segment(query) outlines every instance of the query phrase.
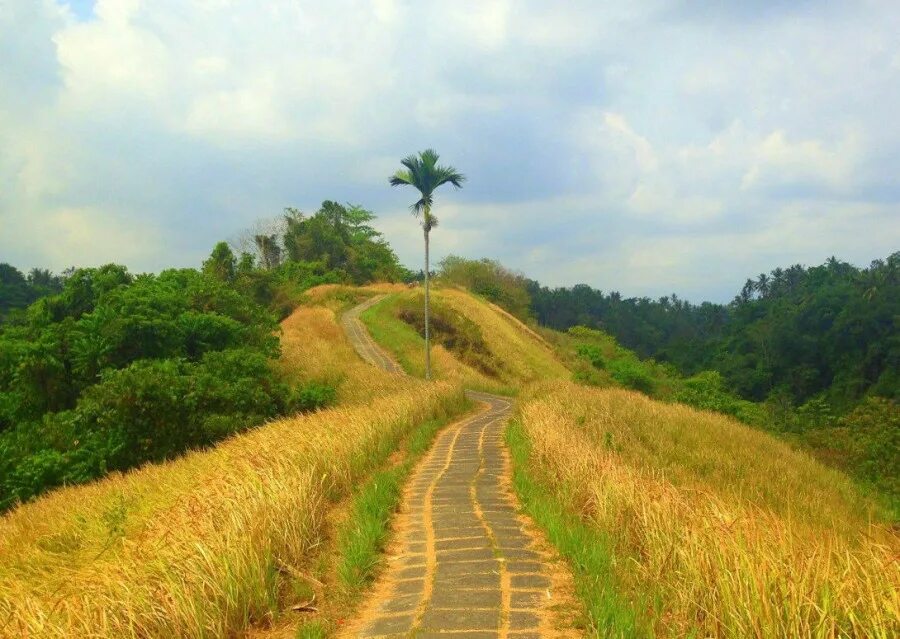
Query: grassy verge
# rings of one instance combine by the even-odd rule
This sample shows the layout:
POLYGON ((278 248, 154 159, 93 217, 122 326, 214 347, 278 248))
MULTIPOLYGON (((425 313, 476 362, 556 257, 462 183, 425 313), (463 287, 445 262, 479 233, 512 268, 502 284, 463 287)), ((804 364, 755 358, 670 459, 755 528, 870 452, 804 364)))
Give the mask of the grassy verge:
MULTIPOLYGON (((334 583, 337 595, 318 617, 302 623, 297 631, 297 639, 310 639, 328 636, 338 628, 342 619, 347 617, 358 604, 365 589, 370 586, 381 570, 382 552, 390 534, 390 522, 400 503, 403 487, 415 465, 427 451, 439 430, 448 423, 449 419, 427 421, 412 432, 405 444, 405 454, 402 461, 388 465, 375 472, 353 495, 347 517, 337 527, 332 566, 326 569, 326 580, 334 583)), ((382 458, 382 464, 386 464, 388 458, 382 458)))
POLYGON ((626 637, 649 636, 646 628, 642 628, 636 612, 638 606, 624 595, 616 579, 614 567, 616 561, 612 540, 601 531, 584 524, 577 516, 566 510, 563 499, 554 495, 529 473, 530 444, 520 422, 514 419, 507 428, 506 438, 513 462, 513 485, 525 511, 543 530, 549 540, 567 561, 572 571, 577 595, 582 602, 584 618, 577 624, 595 637, 626 637))

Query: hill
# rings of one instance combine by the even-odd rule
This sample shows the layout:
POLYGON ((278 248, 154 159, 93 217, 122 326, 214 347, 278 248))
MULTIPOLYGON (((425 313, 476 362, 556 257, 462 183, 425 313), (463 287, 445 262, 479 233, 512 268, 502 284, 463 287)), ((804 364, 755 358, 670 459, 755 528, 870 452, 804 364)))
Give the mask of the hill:
MULTIPOLYGON (((437 424, 466 410, 463 386, 518 395, 518 414, 508 436, 515 468, 515 486, 527 510, 571 565, 582 602, 584 627, 598 634, 645 636, 774 636, 814 634, 889 637, 897 628, 900 575, 894 559, 900 547, 888 513, 845 476, 771 436, 722 414, 675 403, 690 385, 668 366, 645 362, 597 331, 556 332, 533 328, 487 300, 450 285, 434 290, 436 383, 421 382, 421 289, 394 284, 366 286, 328 285, 307 289, 295 310, 281 322, 280 373, 288 384, 323 383, 335 389, 335 406, 310 414, 280 418, 175 460, 118 473, 85 486, 59 489, 5 515, 0 523, 0 616, 9 620, 0 635, 199 636, 236 634, 250 627, 290 630, 298 623, 288 610, 317 594, 318 625, 301 625, 317 637, 353 608, 355 599, 337 575, 344 520, 357 530, 348 500, 361 499, 371 479, 398 462, 422 423, 437 424), (374 294, 388 294, 362 316, 374 336, 411 375, 390 375, 358 359, 337 321, 343 310, 374 294)), ((369 559, 354 588, 364 588, 378 561, 369 559)))

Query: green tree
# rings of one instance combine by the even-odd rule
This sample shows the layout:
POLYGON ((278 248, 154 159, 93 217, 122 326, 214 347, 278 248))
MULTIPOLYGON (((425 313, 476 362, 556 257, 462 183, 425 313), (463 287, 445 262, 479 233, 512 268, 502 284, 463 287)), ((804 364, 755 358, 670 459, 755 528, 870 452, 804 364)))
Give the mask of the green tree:
POLYGON ((286 230, 284 236, 284 250, 289 261, 321 264, 326 269, 337 273, 341 278, 359 284, 376 280, 395 281, 402 279, 407 274, 391 248, 378 231, 368 224, 375 219, 374 213, 356 205, 342 205, 336 202, 325 200, 315 214, 308 216, 293 208, 285 209, 286 230))
POLYGON ((388 180, 392 186, 412 186, 420 192, 421 198, 411 206, 414 215, 420 219, 424 234, 425 250, 425 267, 424 271, 425 291, 425 325, 426 379, 430 379, 429 307, 429 233, 437 224, 437 218, 431 214, 434 191, 443 184, 449 183, 459 189, 466 178, 453 167, 438 165, 439 155, 432 149, 427 149, 416 155, 411 155, 400 161, 405 168, 399 170, 388 180))
POLYGON ((231 249, 226 242, 219 242, 214 248, 209 258, 203 262, 203 272, 213 276, 222 281, 231 282, 234 280, 237 266, 237 261, 231 249))

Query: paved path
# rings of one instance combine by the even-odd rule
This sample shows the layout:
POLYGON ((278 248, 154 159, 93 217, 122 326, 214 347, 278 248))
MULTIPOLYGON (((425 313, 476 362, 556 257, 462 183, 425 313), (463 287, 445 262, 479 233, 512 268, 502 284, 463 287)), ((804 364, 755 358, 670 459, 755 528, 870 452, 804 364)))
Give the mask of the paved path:
MULTIPOLYGON (((544 636, 549 624, 541 605, 546 605, 551 584, 542 556, 534 547, 535 542, 516 514, 515 501, 508 484, 508 464, 502 435, 512 407, 509 399, 467 391, 469 397, 486 405, 486 411, 443 429, 425 460, 416 468, 407 487, 397 525, 398 537, 388 558, 389 568, 359 621, 346 636, 365 637, 515 638, 522 639, 544 636)), ((400 369, 373 341, 357 318, 360 311, 377 302, 380 297, 345 314, 343 321, 351 341, 364 359, 392 371, 400 369)))
POLYGON ((359 317, 363 312, 386 297, 386 295, 378 295, 344 313, 341 319, 341 323, 347 335, 357 352, 364 360, 373 365, 393 373, 403 373, 403 369, 374 342, 359 317))

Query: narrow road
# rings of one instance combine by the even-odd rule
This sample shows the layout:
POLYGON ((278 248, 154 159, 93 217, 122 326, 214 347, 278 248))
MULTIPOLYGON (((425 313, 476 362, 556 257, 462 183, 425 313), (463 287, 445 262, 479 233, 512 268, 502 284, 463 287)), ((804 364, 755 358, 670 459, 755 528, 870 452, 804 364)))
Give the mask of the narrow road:
MULTIPOLYGON (((415 470, 408 485, 397 524, 397 540, 387 558, 388 569, 357 623, 350 625, 345 636, 370 639, 378 637, 513 638, 523 639, 546 636, 550 629, 545 609, 551 584, 542 554, 535 549, 535 541, 517 516, 514 497, 509 486, 508 462, 503 442, 503 432, 511 410, 511 402, 503 397, 467 391, 468 397, 486 405, 484 412, 443 429, 425 460, 415 470)), ((351 342, 363 359, 392 372, 403 370, 373 341, 358 318, 360 312, 380 300, 380 296, 347 312, 342 320, 351 342)))
POLYGON ((341 323, 347 335, 357 352, 366 362, 392 373, 404 373, 403 369, 374 342, 359 318, 362 313, 386 297, 386 295, 378 295, 361 304, 356 306, 344 313, 341 319, 341 323))

